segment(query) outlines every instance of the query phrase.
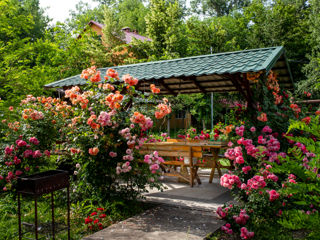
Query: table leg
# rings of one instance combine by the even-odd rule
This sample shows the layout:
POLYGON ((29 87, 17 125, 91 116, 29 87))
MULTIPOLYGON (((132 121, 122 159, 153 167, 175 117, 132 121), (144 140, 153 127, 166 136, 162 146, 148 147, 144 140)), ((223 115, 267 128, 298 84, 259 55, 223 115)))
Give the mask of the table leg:
POLYGON ((214 175, 215 169, 215 164, 216 166, 215 161, 213 161, 213 165, 211 171, 209 179, 209 183, 212 183, 214 175))
POLYGON ((219 175, 220 179, 222 175, 222 173, 220 167, 220 165, 218 161, 217 159, 216 164, 219 175))
POLYGON ((210 174, 209 183, 212 183, 214 177, 215 169, 216 167, 218 170, 220 178, 221 176, 221 171, 218 165, 218 158, 219 148, 212 148, 211 150, 212 156, 213 154, 212 160, 213 158, 213 163, 211 172, 210 174))

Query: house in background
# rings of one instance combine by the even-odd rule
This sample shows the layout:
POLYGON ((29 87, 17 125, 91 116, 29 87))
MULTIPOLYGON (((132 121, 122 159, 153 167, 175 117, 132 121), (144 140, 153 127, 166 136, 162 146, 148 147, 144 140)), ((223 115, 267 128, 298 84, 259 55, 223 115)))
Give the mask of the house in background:
MULTIPOLYGON (((146 37, 139 34, 138 31, 130 29, 129 27, 124 27, 120 30, 123 32, 124 36, 121 40, 126 44, 130 44, 134 38, 141 41, 152 41, 151 39, 146 37)), ((93 31, 99 36, 102 36, 103 34, 102 30, 104 26, 103 24, 91 20, 88 24, 88 25, 91 29, 93 31)), ((80 35, 77 37, 79 38, 82 36, 80 35)), ((86 28, 85 31, 87 30, 86 28)))

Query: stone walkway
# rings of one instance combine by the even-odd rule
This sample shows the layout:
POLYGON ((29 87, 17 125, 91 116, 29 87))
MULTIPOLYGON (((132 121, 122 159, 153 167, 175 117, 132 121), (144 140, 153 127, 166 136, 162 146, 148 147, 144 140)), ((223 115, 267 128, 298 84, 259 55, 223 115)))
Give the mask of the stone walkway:
POLYGON ((162 193, 152 189, 146 196, 145 201, 154 203, 155 207, 146 211, 143 213, 113 225, 94 234, 83 239, 84 240, 99 240, 103 239, 118 240, 173 240, 197 240, 203 239, 209 234, 215 231, 222 225, 222 221, 218 220, 213 212, 224 203, 232 200, 230 193, 219 185, 217 176, 212 184, 208 184, 207 170, 202 170, 202 184, 191 188, 186 184, 180 183, 174 178, 166 178, 163 183, 166 188, 162 193))

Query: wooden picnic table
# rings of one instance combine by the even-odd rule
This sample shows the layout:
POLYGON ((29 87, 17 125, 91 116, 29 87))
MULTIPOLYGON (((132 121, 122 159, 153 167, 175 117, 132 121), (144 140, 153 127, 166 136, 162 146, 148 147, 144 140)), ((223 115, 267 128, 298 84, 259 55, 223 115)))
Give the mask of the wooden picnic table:
POLYGON ((163 142, 145 143, 140 150, 140 154, 149 154, 157 151, 159 155, 165 159, 170 158, 160 165, 164 172, 164 175, 171 176, 175 176, 185 180, 189 182, 191 187, 194 185, 194 180, 197 180, 198 184, 201 184, 201 181, 198 175, 198 171, 199 167, 206 167, 211 168, 209 183, 212 183, 213 177, 216 168, 221 176, 220 166, 218 162, 219 155, 219 151, 227 146, 225 142, 219 142, 201 141, 197 142, 187 141, 175 139, 168 139, 168 142, 163 142), (206 161, 203 163, 199 163, 200 158, 206 161), (179 160, 180 156, 184 158, 184 162, 179 160), (177 167, 180 167, 180 171, 178 171, 177 167), (210 154, 205 154, 206 151, 210 154), (189 173, 187 169, 187 168, 189 168, 189 173))

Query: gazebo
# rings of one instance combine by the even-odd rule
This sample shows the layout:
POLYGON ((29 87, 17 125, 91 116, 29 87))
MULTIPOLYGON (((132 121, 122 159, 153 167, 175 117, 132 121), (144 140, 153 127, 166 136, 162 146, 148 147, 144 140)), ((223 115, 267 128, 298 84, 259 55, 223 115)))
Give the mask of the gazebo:
MULTIPOLYGON (((280 85, 284 88, 293 88, 293 80, 284 49, 281 45, 280 47, 273 47, 247 50, 189 57, 176 59, 126 65, 111 67, 121 75, 129 74, 140 80, 136 88, 142 91, 150 91, 149 85, 152 83, 161 88, 161 94, 168 95, 220 92, 230 92, 239 91, 245 98, 250 106, 252 93, 250 87, 251 83, 246 79, 246 73, 264 71, 266 77, 270 70, 274 71, 277 75, 280 85)), ((61 88, 66 89, 72 86, 86 84, 86 80, 80 78, 80 74, 71 77, 47 84, 44 88, 61 88)), ((108 68, 100 68, 101 74, 105 74, 108 68)))

